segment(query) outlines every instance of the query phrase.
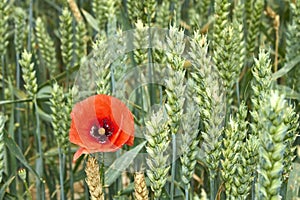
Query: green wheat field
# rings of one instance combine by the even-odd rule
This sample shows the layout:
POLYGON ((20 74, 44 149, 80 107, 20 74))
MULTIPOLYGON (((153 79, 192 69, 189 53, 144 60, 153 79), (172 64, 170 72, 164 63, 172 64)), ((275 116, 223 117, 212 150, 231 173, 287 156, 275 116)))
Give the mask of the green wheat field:
POLYGON ((0 199, 42 200, 46 199, 157 200, 300 200, 300 129, 299 125, 300 103, 300 0, 0 0, 0 199))

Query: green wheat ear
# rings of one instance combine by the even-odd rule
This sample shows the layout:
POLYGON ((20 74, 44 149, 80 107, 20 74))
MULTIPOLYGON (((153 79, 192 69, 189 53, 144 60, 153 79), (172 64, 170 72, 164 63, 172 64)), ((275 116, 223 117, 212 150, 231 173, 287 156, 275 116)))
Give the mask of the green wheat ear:
POLYGON ((26 18, 27 18, 25 10, 24 10, 21 8, 18 7, 16 8, 15 9, 14 21, 15 25, 15 35, 14 42, 17 53, 21 53, 22 50, 24 46, 26 37, 26 18))
POLYGON ((292 164, 296 156, 295 155, 296 146, 294 146, 294 143, 297 137, 298 130, 299 126, 299 114, 296 113, 294 107, 285 105, 287 106, 285 110, 286 117, 285 117, 284 121, 288 129, 284 139, 284 142, 286 146, 284 154, 284 168, 283 175, 284 181, 288 181, 289 175, 292 170, 292 164))
POLYGON ((188 15, 190 19, 190 24, 194 30, 201 28, 208 22, 209 18, 209 12, 211 4, 211 1, 209 0, 196 0, 192 2, 191 1, 192 5, 188 11, 188 15))
POLYGON ((64 8, 60 17, 60 26, 59 30, 60 30, 61 45, 62 59, 66 69, 70 69, 73 56, 73 31, 72 25, 73 19, 71 13, 68 9, 69 8, 64 8))
POLYGON ((4 170, 5 166, 5 162, 4 157, 5 153, 4 138, 3 140, 4 134, 4 127, 6 120, 6 119, 0 112, 0 183, 2 183, 4 170))
POLYGON ((233 11, 233 20, 232 22, 234 39, 233 40, 233 45, 235 50, 234 54, 235 58, 233 64, 234 65, 236 65, 235 69, 237 74, 236 78, 238 79, 235 81, 238 81, 239 76, 244 67, 246 58, 246 45, 244 29, 245 27, 244 20, 243 22, 244 16, 245 4, 240 1, 239 1, 233 11))
POLYGON ((56 83, 54 83, 52 89, 51 94, 52 98, 50 99, 51 107, 52 115, 51 113, 52 121, 53 133, 54 133, 58 146, 60 147, 66 152, 69 144, 68 139, 70 117, 70 112, 71 110, 69 104, 73 104, 70 102, 68 100, 66 104, 65 96, 63 90, 63 88, 56 83))
POLYGON ((183 115, 183 106, 185 101, 184 92, 185 92, 184 79, 185 71, 177 71, 167 80, 166 81, 166 92, 168 101, 165 106, 166 106, 166 110, 170 120, 169 122, 170 128, 170 130, 172 134, 176 134, 178 132, 180 124, 182 113, 183 115))
POLYGON ((247 16, 248 22, 249 24, 247 30, 247 55, 252 57, 256 52, 255 53, 257 46, 258 48, 258 39, 260 34, 260 30, 259 29, 262 22, 262 20, 261 20, 264 8, 264 1, 262 0, 257 0, 253 2, 252 0, 251 0, 247 3, 253 3, 253 7, 252 5, 249 7, 252 7, 251 11, 247 11, 247 14, 249 14, 249 16, 247 16))
POLYGON ((260 142, 259 147, 259 157, 258 174, 258 178, 256 190, 256 197, 259 199, 280 199, 280 189, 282 182, 283 163, 285 147, 284 141, 288 128, 284 121, 286 117, 285 108, 286 110, 286 102, 283 95, 279 95, 277 91, 272 91, 270 95, 266 95, 262 104, 261 105, 261 109, 259 113, 259 121, 261 129, 259 131, 259 138, 260 142))
MULTIPOLYGON (((296 0, 296 3, 290 2, 290 7, 292 19, 292 23, 287 26, 286 37, 286 51, 285 58, 287 62, 289 62, 296 58, 299 54, 300 52, 300 48, 298 44, 298 42, 300 39, 300 34, 299 36, 300 28, 300 0, 296 0)), ((294 67, 287 75, 286 79, 287 85, 299 92, 300 90, 300 82, 298 77, 300 76, 300 72, 299 67, 294 67)))
POLYGON ((231 117, 228 122, 228 126, 225 130, 225 137, 223 140, 223 144, 224 148, 222 149, 223 159, 221 160, 222 168, 222 177, 225 183, 226 198, 230 199, 233 198, 232 193, 233 178, 236 172, 236 168, 238 161, 239 155, 238 157, 238 152, 241 147, 241 144, 237 137, 238 133, 238 123, 231 118, 233 117, 231 117))
POLYGON ((145 137, 147 141, 146 151, 148 152, 147 164, 149 168, 147 171, 148 178, 149 176, 151 189, 154 193, 154 198, 159 199, 161 195, 164 186, 167 180, 167 176, 170 168, 171 167, 166 165, 169 157, 166 151, 168 147, 170 142, 169 137, 169 133, 167 117, 164 115, 162 109, 157 113, 152 115, 151 120, 146 123, 146 128, 145 137))
POLYGON ((9 42, 8 40, 9 32, 9 22, 8 24, 9 16, 9 7, 8 3, 5 3, 5 1, 1 1, 0 4, 0 56, 5 55, 7 49, 6 49, 9 42))
POLYGON ((235 24, 235 27, 228 25, 222 30, 220 34, 219 43, 215 44, 214 48, 214 53, 213 60, 215 64, 218 69, 219 74, 222 79, 224 87, 226 94, 226 105, 229 107, 226 109, 230 110, 231 105, 233 101, 233 94, 234 90, 233 88, 234 84, 238 81, 239 74, 242 66, 243 65, 242 60, 237 59, 238 55, 243 56, 243 52, 239 52, 244 49, 243 48, 240 43, 243 39, 241 33, 239 32, 241 28, 235 24), (238 27, 238 30, 233 29, 238 27))
POLYGON ((254 184, 253 180, 257 177, 257 173, 258 157, 258 150, 260 142, 259 141, 258 136, 253 135, 249 135, 249 138, 247 138, 244 144, 244 147, 242 151, 243 156, 245 159, 246 160, 242 160, 241 165, 246 167, 242 168, 247 171, 245 172, 249 175, 245 176, 243 174, 243 178, 244 178, 248 181, 246 182, 253 185, 251 186, 252 188, 254 184))
POLYGON ((22 59, 19 61, 22 68, 23 75, 22 76, 24 80, 25 84, 24 86, 28 93, 30 97, 35 97, 38 87, 37 83, 36 72, 34 68, 34 63, 31 63, 32 58, 32 54, 27 52, 26 49, 22 54, 22 59))
POLYGON ((167 37, 167 49, 166 51, 168 72, 170 73, 170 77, 166 81, 166 92, 168 101, 165 106, 166 106, 166 110, 169 116, 170 130, 172 134, 176 134, 179 128, 180 122, 180 118, 183 112, 183 105, 185 101, 184 93, 185 91, 184 81, 185 77, 185 71, 183 68, 185 59, 181 57, 184 50, 185 45, 184 38, 184 31, 179 29, 174 26, 170 26, 169 34, 167 37))
POLYGON ((56 58, 55 45, 53 41, 47 31, 45 27, 45 25, 41 18, 40 17, 36 19, 36 35, 37 41, 39 48, 42 64, 46 66, 46 68, 50 71, 50 75, 52 76, 56 74, 58 70, 58 63, 56 58))
POLYGON ((110 69, 111 61, 109 56, 114 53, 113 52, 109 52, 110 50, 107 45, 106 39, 108 39, 104 36, 102 36, 97 39, 93 46, 93 55, 91 59, 92 63, 95 67, 96 81, 95 79, 97 86, 97 94, 111 94, 111 67, 110 69))
POLYGON ((134 39, 133 44, 135 48, 134 53, 134 59, 136 63, 136 66, 140 66, 147 63, 148 61, 148 57, 147 53, 148 49, 143 48, 148 46, 149 38, 148 30, 148 26, 141 21, 142 20, 136 20, 138 21, 134 24, 136 28, 134 32, 134 39))
POLYGON ((170 10, 170 2, 168 1, 162 1, 161 5, 159 5, 157 6, 156 19, 156 25, 161 28, 168 27, 168 26, 170 22, 171 15, 170 10))
POLYGON ((216 70, 212 65, 211 58, 208 53, 208 44, 206 36, 199 34, 199 32, 195 32, 193 37, 191 41, 191 48, 189 54, 191 61, 192 65, 191 73, 191 77, 195 83, 194 92, 196 94, 194 98, 195 103, 198 105, 199 111, 199 115, 201 119, 202 123, 202 133, 203 143, 202 145, 204 150, 207 155, 205 159, 207 165, 209 169, 210 175, 211 186, 214 187, 214 180, 217 174, 217 170, 219 167, 219 163, 221 155, 221 144, 220 137, 222 133, 223 129, 223 123, 224 117, 225 105, 223 97, 223 91, 221 83, 216 70))
POLYGON ((128 17, 132 25, 133 24, 138 20, 142 20, 143 23, 146 23, 147 21, 144 14, 143 10, 144 10, 143 6, 143 1, 129 0, 127 2, 127 11, 128 17))
POLYGON ((182 122, 183 130, 184 134, 182 134, 182 143, 181 148, 182 152, 182 156, 180 157, 182 165, 182 178, 181 178, 184 184, 189 186, 189 184, 194 173, 195 167, 197 162, 197 158, 198 150, 199 139, 198 135, 199 131, 198 127, 199 123, 199 115, 197 107, 190 102, 188 105, 186 112, 183 116, 182 122))
POLYGON ((116 8, 117 1, 113 0, 93 0, 92 5, 92 9, 96 19, 98 23, 99 30, 105 30, 107 26, 106 26, 110 18, 115 15, 117 11, 116 8))
POLYGON ((156 13, 157 1, 155 0, 145 0, 144 3, 144 10, 145 14, 147 17, 147 22, 152 24, 153 20, 155 17, 156 13))
MULTIPOLYGON (((253 177, 254 171, 250 166, 247 162, 249 157, 249 152, 247 148, 248 143, 247 142, 248 140, 245 141, 247 135, 249 122, 247 120, 247 114, 248 110, 244 102, 242 102, 237 113, 236 119, 238 124, 238 132, 239 134, 235 137, 238 137, 238 140, 241 146, 242 151, 238 152, 239 158, 238 157, 238 162, 236 168, 236 174, 233 179, 234 184, 232 188, 232 194, 235 198, 242 197, 242 199, 246 199, 249 194, 251 187, 252 182, 253 184, 254 175, 253 177)), ((256 145, 252 145, 252 148, 255 148, 255 146, 256 145)), ((257 153, 256 148, 255 150, 257 153)))
POLYGON ((140 21, 141 19, 142 23, 152 25, 152 23, 155 17, 156 11, 157 0, 148 0, 142 1, 128 0, 127 3, 127 12, 129 20, 131 23, 132 24, 136 23, 139 19, 140 21))
POLYGON ((213 48, 215 49, 218 44, 219 46, 221 41, 222 42, 226 41, 226 38, 224 38, 225 35, 221 33, 225 28, 228 23, 229 11, 230 2, 229 4, 228 1, 224 0, 216 0, 214 4, 214 6, 215 14, 214 12, 215 20, 213 27, 213 48))
POLYGON ((87 29, 85 23, 82 21, 78 21, 75 30, 75 51, 76 59, 75 66, 79 66, 85 61, 85 57, 87 54, 87 29))
POLYGON ((247 113, 247 109, 244 103, 242 102, 235 118, 230 118, 228 126, 225 131, 225 137, 223 140, 223 158, 221 162, 223 167, 222 172, 222 176, 225 183, 226 199, 246 199, 250 190, 252 181, 253 174, 249 170, 246 160, 247 161, 245 152, 246 144, 244 141, 246 137, 247 133, 247 128, 248 122, 246 121, 247 113))
POLYGON ((206 132, 202 131, 203 142, 203 146, 204 150, 207 154, 206 160, 209 167, 212 171, 212 177, 214 177, 219 164, 221 153, 221 146, 220 137, 223 131, 223 126, 225 115, 225 106, 222 88, 220 81, 214 72, 212 71, 211 77, 207 81, 208 88, 207 89, 207 93, 211 98, 211 113, 210 117, 208 121, 208 128, 206 132))
POLYGON ((208 130, 210 116, 211 114, 210 109, 211 111, 211 97, 207 95, 208 90, 206 79, 209 75, 211 71, 211 58, 208 53, 208 43, 206 35, 202 35, 198 32, 195 32, 193 37, 191 41, 191 48, 189 54, 191 58, 192 67, 190 75, 191 75, 191 78, 195 84, 194 91, 195 95, 194 100, 197 105, 198 105, 200 118, 201 118, 203 126, 202 130, 205 132, 208 130))
MULTIPOLYGON (((129 69, 129 66, 127 62, 129 57, 130 56, 125 53, 126 51, 126 45, 124 45, 126 42, 125 34, 121 29, 117 29, 116 32, 116 39, 112 40, 112 44, 110 47, 110 52, 112 52, 114 56, 117 52, 117 58, 115 58, 113 62, 111 67, 111 71, 113 71, 113 77, 116 83, 120 81, 122 77, 126 74, 128 69, 129 69)), ((121 94, 123 90, 124 89, 116 89, 116 87, 114 91, 112 91, 116 97, 117 97, 121 98, 121 94)), ((118 84, 123 87, 124 87, 124 84, 118 84)))
POLYGON ((271 83, 272 85, 271 78, 271 61, 269 53, 264 50, 265 49, 260 49, 259 56, 258 54, 258 59, 254 59, 254 65, 252 69, 253 79, 251 83, 253 92, 253 96, 251 100, 253 105, 253 109, 251 113, 252 117, 253 120, 251 125, 252 131, 254 135, 257 135, 258 127, 257 125, 259 120, 260 119, 258 115, 261 108, 262 103, 261 103, 265 94, 268 93, 271 88, 271 83))

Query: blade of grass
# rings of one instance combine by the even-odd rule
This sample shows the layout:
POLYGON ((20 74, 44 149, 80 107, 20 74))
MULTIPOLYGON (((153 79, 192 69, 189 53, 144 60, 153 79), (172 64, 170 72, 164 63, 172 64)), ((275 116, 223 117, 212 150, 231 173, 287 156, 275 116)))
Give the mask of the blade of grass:
MULTIPOLYGON (((10 112, 11 114, 9 122, 9 127, 8 132, 10 137, 14 140, 15 140, 15 115, 14 111, 15 109, 15 105, 13 104, 10 109, 11 109, 10 112)), ((8 169, 9 173, 14 173, 16 170, 17 172, 17 161, 15 157, 10 155, 7 151, 7 161, 8 169)), ((13 182, 10 186, 10 191, 14 194, 18 193, 17 192, 16 186, 16 182, 13 182)), ((13 85, 12 82, 9 77, 8 80, 8 85, 10 93, 12 93, 13 89, 13 85)), ((12 94, 12 98, 14 98, 13 96, 12 94)))
POLYGON ((8 186, 9 188, 9 186, 15 178, 15 175, 12 174, 10 178, 1 186, 0 193, 0 199, 4 199, 5 192, 7 188, 8 186))
POLYGON ((36 176, 34 177, 40 178, 40 177, 37 173, 30 165, 27 161, 21 150, 14 140, 9 136, 6 134, 4 134, 4 139, 3 137, 6 146, 9 150, 9 153, 13 156, 17 158, 30 172, 36 176))
POLYGON ((115 160, 113 164, 111 164, 109 168, 106 170, 105 175, 105 186, 109 186, 120 176, 121 172, 125 170, 130 164, 138 154, 141 149, 145 146, 146 142, 145 140, 144 142, 143 142, 131 150, 127 152, 122 155, 116 160, 115 160))
POLYGON ((273 74, 272 79, 275 80, 285 75, 297 65, 300 61, 300 55, 296 57, 295 58, 288 62, 279 70, 273 74))
POLYGON ((88 23, 89 24, 90 24, 92 28, 98 32, 100 31, 99 28, 97 20, 89 13, 83 9, 81 9, 82 12, 88 23))

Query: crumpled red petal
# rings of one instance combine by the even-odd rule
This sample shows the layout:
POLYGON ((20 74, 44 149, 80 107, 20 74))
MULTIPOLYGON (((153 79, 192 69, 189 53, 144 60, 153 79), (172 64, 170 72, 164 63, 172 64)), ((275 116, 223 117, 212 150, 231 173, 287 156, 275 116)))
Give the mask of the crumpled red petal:
POLYGON ((86 149, 82 147, 80 148, 76 151, 76 152, 73 157, 73 162, 74 162, 83 154, 84 154, 88 153, 86 149))

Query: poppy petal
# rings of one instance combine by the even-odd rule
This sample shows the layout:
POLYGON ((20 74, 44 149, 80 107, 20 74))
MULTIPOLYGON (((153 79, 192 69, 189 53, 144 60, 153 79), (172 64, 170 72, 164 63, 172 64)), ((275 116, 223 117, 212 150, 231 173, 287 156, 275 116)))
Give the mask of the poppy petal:
POLYGON ((76 151, 76 152, 73 157, 73 162, 74 162, 83 154, 87 154, 88 153, 86 149, 82 147, 80 148, 76 151))
POLYGON ((94 105, 95 98, 96 97, 92 96, 76 104, 73 109, 71 114, 72 120, 74 120, 75 127, 81 140, 85 147, 93 148, 91 149, 97 148, 99 143, 88 133, 90 133, 91 125, 92 122, 97 122, 96 119, 97 119, 95 109, 92 105, 94 105))
POLYGON ((130 136, 129 140, 125 143, 128 145, 131 146, 134 144, 134 136, 130 136))
POLYGON ((129 140, 130 136, 134 134, 134 122, 133 117, 131 113, 124 103, 123 103, 119 100, 115 98, 112 98, 111 105, 112 110, 112 114, 114 121, 119 127, 119 128, 121 131, 121 133, 114 135, 111 139, 112 142, 117 146, 121 146, 124 144, 129 140))
POLYGON ((83 144, 80 138, 76 129, 74 121, 72 120, 69 133, 69 138, 70 142, 71 142, 78 145, 82 146, 83 144))
POLYGON ((125 144, 133 145, 134 135, 134 122, 132 113, 128 109, 125 104, 118 99, 110 96, 104 95, 95 95, 84 100, 76 104, 73 109, 71 114, 72 120, 69 137, 71 142, 80 146, 81 148, 76 152, 74 156, 74 161, 82 154, 86 153, 105 152, 109 152, 116 151, 125 144), (108 136, 107 142, 102 143, 100 142, 98 138, 91 133, 91 128, 94 126, 99 127, 103 127, 103 120, 107 120, 111 123, 108 130, 113 130, 112 135, 108 136))

